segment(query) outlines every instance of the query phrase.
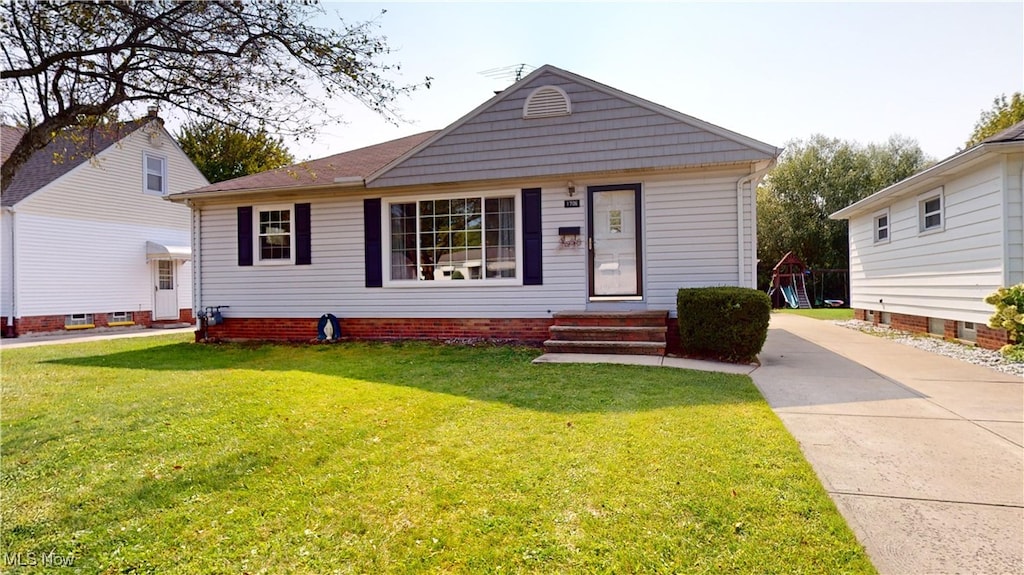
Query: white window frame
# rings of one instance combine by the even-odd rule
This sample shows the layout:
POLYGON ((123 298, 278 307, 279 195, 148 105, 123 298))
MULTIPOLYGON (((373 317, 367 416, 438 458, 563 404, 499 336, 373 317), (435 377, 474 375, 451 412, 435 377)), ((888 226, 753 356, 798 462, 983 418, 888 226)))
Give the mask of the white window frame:
MULTIPOLYGON (((504 190, 472 191, 412 195, 383 199, 382 204, 381 230, 382 238, 382 262, 383 288, 430 288, 457 289, 461 287, 502 286, 523 286, 523 254, 521 189, 506 189, 504 190), (424 201, 477 197, 485 199, 496 197, 513 197, 515 207, 515 238, 516 276, 511 278, 494 278, 466 279, 455 281, 425 281, 416 279, 404 280, 391 280, 391 205, 424 201)), ((417 252, 419 249, 419 226, 417 217, 417 252)))
POLYGON ((129 311, 120 311, 118 312, 112 312, 108 313, 108 324, 123 324, 134 323, 134 319, 133 312, 129 311))
POLYGON ((295 231, 295 206, 291 204, 268 204, 270 205, 253 206, 253 265, 262 266, 294 265, 296 248, 295 231), (272 211, 289 211, 289 258, 263 259, 260 238, 260 213, 272 211))
POLYGON ((65 327, 94 327, 94 319, 93 314, 68 314, 65 318, 65 327))
POLYGON ((925 234, 939 232, 944 230, 945 222, 945 203, 943 187, 939 187, 919 196, 918 197, 919 234, 925 234), (926 203, 937 199, 939 200, 939 210, 926 213, 926 203), (939 218, 939 224, 931 227, 926 227, 926 219, 937 214, 939 218))
POLYGON ((167 194, 167 159, 165 156, 143 151, 143 192, 148 195, 157 195, 162 196, 167 194), (149 177, 151 174, 149 167, 149 159, 161 160, 161 169, 159 175, 161 179, 161 188, 159 191, 149 188, 149 177))
POLYGON ((885 244, 889 243, 891 236, 891 220, 889 207, 873 214, 872 219, 872 223, 874 244, 885 244), (884 217, 886 222, 885 226, 880 226, 879 221, 884 217), (880 232, 884 229, 886 234, 884 238, 880 237, 880 232))

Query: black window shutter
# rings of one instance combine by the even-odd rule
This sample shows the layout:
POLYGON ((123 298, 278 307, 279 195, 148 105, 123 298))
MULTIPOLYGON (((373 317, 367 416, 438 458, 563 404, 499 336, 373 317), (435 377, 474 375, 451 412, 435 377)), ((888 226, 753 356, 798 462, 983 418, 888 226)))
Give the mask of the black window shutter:
POLYGON ((253 266, 253 231, 252 227, 253 221, 253 208, 250 206, 241 206, 237 208, 237 228, 238 266, 253 266))
POLYGON ((540 187, 531 189, 523 189, 521 201, 523 216, 522 222, 523 250, 523 285, 542 285, 542 244, 541 191, 540 187))
POLYGON ((364 245, 365 287, 382 287, 382 246, 381 235, 382 203, 380 198, 364 199, 364 245))
POLYGON ((311 265, 311 205, 308 203, 295 204, 295 240, 296 244, 295 265, 311 265))

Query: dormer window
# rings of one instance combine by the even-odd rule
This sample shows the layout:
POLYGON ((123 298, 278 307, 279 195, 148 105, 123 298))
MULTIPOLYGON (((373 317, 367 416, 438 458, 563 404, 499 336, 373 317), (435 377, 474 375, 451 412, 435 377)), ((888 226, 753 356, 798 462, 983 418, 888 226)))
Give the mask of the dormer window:
POLYGON ((547 85, 535 89, 526 99, 523 109, 523 118, 527 119, 562 116, 571 114, 571 103, 566 92, 557 86, 547 85))

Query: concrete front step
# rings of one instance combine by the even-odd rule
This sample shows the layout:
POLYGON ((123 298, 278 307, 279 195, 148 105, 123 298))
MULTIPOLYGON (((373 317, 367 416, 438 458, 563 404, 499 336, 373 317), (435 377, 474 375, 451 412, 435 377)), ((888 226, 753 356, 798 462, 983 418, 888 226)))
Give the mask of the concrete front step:
POLYGON ((553 313, 554 325, 565 326, 593 326, 612 327, 616 326, 629 327, 656 327, 665 326, 668 312, 664 311, 632 311, 610 312, 576 311, 566 311, 553 313))
POLYGON ((622 341, 665 342, 667 329, 664 324, 657 327, 605 326, 588 326, 554 325, 549 328, 551 339, 559 341, 622 341))
POLYGON ((574 341, 548 340, 544 343, 545 352, 552 353, 614 354, 619 355, 648 355, 661 356, 665 354, 666 346, 665 342, 629 341, 574 341))

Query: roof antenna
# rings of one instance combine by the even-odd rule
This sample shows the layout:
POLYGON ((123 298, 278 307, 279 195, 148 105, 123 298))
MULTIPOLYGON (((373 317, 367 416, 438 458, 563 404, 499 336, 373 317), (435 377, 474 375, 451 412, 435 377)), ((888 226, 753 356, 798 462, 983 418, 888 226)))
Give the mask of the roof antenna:
MULTIPOLYGON (((524 63, 519 63, 490 69, 479 72, 483 76, 499 80, 512 80, 513 83, 520 81, 526 75, 537 68, 532 65, 524 63)), ((502 91, 495 91, 496 95, 502 91)))

